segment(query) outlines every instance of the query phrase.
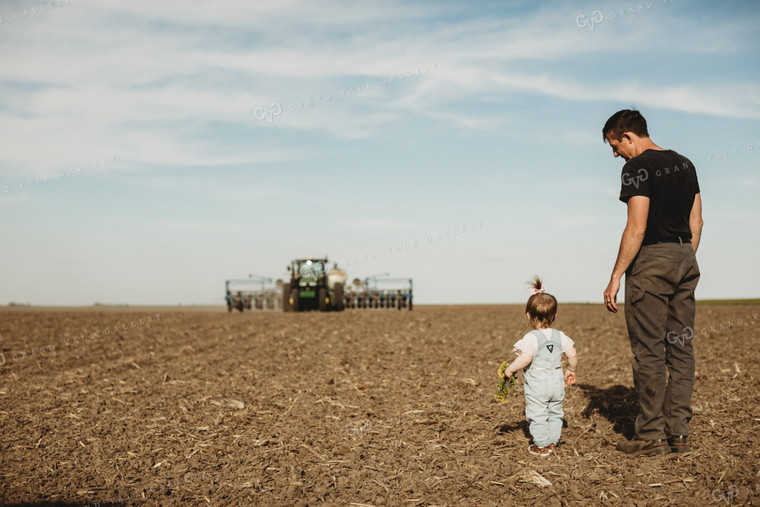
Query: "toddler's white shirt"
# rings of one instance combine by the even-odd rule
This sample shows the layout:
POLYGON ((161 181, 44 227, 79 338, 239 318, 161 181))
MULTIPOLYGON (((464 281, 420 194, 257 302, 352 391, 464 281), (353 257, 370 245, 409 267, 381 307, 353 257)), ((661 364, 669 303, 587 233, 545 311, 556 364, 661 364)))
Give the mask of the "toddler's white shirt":
MULTIPOLYGON (((514 352, 518 355, 525 353, 534 357, 538 349, 538 339, 532 332, 528 332, 524 337, 514 344, 514 352)), ((574 346, 574 341, 571 339, 561 331, 559 331, 562 351, 564 354, 574 346)), ((547 340, 551 338, 552 328, 538 330, 546 336, 547 340)))

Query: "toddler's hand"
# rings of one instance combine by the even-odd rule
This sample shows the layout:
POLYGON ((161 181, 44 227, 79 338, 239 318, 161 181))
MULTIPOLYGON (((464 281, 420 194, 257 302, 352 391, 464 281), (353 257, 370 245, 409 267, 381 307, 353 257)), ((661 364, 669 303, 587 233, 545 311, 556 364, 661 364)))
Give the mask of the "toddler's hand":
POLYGON ((567 371, 565 373, 565 384, 568 386, 573 385, 576 381, 576 376, 575 372, 567 371))

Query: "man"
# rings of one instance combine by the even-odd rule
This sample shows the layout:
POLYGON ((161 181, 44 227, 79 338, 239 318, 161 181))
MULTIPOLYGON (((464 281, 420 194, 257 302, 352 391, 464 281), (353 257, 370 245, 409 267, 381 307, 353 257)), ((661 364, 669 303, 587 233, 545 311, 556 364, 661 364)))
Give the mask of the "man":
POLYGON ((626 161, 622 171, 620 200, 627 204, 627 222, 609 284, 604 292, 605 307, 612 313, 617 313, 616 299, 622 276, 625 272, 625 317, 633 355, 633 378, 639 399, 640 411, 636 419, 634 440, 618 444, 617 449, 632 457, 690 451, 687 440, 695 369, 692 339, 694 335, 695 291, 700 274, 695 256, 701 236, 702 225, 700 192, 695 169, 691 161, 675 152, 658 147, 649 137, 646 121, 637 110, 620 110, 608 119, 602 131, 604 141, 609 143, 615 157, 622 156, 626 161))

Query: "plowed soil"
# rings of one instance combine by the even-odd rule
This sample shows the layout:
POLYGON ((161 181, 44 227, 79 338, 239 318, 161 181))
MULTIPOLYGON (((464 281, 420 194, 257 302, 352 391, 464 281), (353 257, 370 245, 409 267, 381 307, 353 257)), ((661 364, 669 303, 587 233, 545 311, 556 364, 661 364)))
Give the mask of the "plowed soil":
POLYGON ((74 310, 6 309, 0 312, 0 498, 3 504, 244 505, 653 505, 760 504, 760 353, 760 306, 698 305, 696 335, 697 375, 691 431, 692 453, 632 459, 618 454, 613 445, 630 436, 637 408, 630 367, 630 350, 622 313, 612 316, 599 305, 561 305, 556 326, 575 340, 579 356, 578 384, 567 389, 566 425, 558 452, 546 459, 529 455, 522 388, 513 392, 507 405, 493 399, 500 362, 513 359, 512 346, 528 329, 523 306, 416 306, 414 311, 350 310, 340 313, 236 313, 137 308, 74 310))

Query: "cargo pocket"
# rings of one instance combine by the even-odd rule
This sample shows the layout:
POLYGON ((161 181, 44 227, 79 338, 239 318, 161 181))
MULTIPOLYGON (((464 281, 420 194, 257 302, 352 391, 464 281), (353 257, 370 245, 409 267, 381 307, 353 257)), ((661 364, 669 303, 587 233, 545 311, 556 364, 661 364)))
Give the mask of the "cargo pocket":
POLYGON ((643 299, 646 292, 644 288, 642 287, 641 282, 638 278, 634 278, 626 281, 627 289, 625 296, 626 300, 626 304, 635 304, 643 299))

